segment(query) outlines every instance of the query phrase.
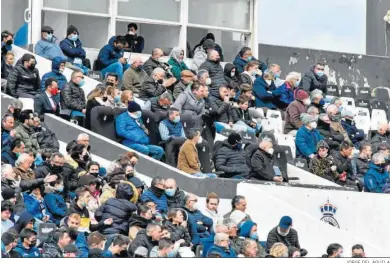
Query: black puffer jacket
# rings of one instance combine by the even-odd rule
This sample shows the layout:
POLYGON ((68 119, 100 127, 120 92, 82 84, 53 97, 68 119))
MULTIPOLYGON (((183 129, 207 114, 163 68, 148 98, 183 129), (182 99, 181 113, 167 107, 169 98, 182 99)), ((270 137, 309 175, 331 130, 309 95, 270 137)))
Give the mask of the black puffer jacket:
POLYGON ((215 114, 216 118, 216 121, 220 122, 225 123, 233 122, 233 117, 232 113, 231 106, 230 104, 225 102, 218 97, 217 99, 211 101, 211 103, 212 113, 215 114))
POLYGON ((342 156, 340 152, 338 151, 333 154, 332 155, 334 162, 334 163, 337 167, 337 173, 341 174, 344 172, 346 172, 347 176, 347 180, 346 180, 345 184, 349 185, 353 185, 356 178, 353 173, 352 165, 351 161, 352 160, 347 157, 342 156))
POLYGON ((160 63, 159 61, 155 60, 151 57, 144 63, 143 68, 150 77, 154 69, 159 67, 164 69, 160 63))
POLYGON ((200 66, 199 70, 203 69, 207 70, 212 81, 210 87, 210 95, 214 96, 215 97, 219 97, 219 87, 223 84, 227 84, 227 82, 224 77, 224 72, 222 67, 219 62, 208 60, 207 60, 200 66))
POLYGON ((260 180, 269 181, 273 181, 273 178, 276 176, 273 167, 275 163, 273 156, 267 153, 261 149, 258 149, 252 156, 250 161, 252 168, 251 166, 252 169, 250 173, 250 177, 253 178, 260 180))
MULTIPOLYGON (((32 186, 39 186, 41 182, 36 180, 38 179, 33 180, 21 181, 20 186, 15 185, 13 180, 10 180, 5 178, 1 178, 1 192, 5 191, 5 189, 11 189, 15 190, 16 200, 14 212, 17 213, 25 209, 24 202, 21 192, 25 191, 30 189, 26 187, 26 184, 31 184, 31 182, 29 181, 33 181, 37 184, 32 186), (22 186, 24 187, 22 190, 22 186)), ((35 188, 30 188, 33 189, 35 188)))
POLYGON ((182 208, 185 204, 184 197, 185 199, 185 193, 181 190, 178 187, 177 189, 174 196, 172 197, 167 196, 167 200, 168 206, 169 209, 174 208, 182 208))
POLYGON ((81 111, 86 108, 86 102, 84 90, 81 88, 76 84, 72 82, 68 82, 65 86, 61 92, 61 108, 63 109, 67 109, 72 110, 81 111))
POLYGON ((145 247, 148 251, 148 256, 153 247, 158 245, 158 241, 152 241, 152 238, 146 234, 146 230, 142 229, 137 233, 137 234, 136 238, 133 241, 129 247, 128 251, 131 256, 135 255, 134 254, 134 253, 138 247, 145 247))
POLYGON ((246 155, 244 150, 240 149, 240 150, 232 148, 232 147, 226 140, 222 142, 222 147, 217 150, 216 155, 216 161, 215 165, 216 171, 222 171, 225 173, 222 177, 230 178, 236 175, 246 176, 250 173, 250 169, 247 164, 246 155))
POLYGON ((134 226, 139 227, 145 229, 146 229, 147 225, 153 221, 148 219, 147 219, 139 215, 134 213, 135 214, 132 214, 130 219, 129 222, 129 228, 134 226))
POLYGON ((186 242, 180 246, 190 246, 191 242, 191 237, 188 231, 188 228, 180 225, 174 225, 171 221, 167 220, 165 223, 165 225, 170 233, 171 240, 174 242, 178 241, 178 240, 182 239, 186 242))
POLYGON ((364 176, 367 172, 369 169, 369 163, 370 163, 368 159, 364 158, 363 158, 359 156, 359 157, 356 158, 356 176, 362 180, 364 176))
POLYGON ((134 204, 129 201, 134 194, 130 185, 121 183, 118 187, 116 191, 116 198, 112 198, 108 199, 106 203, 98 208, 95 214, 95 218, 97 221, 104 222, 104 220, 111 218, 113 219, 113 223, 110 225, 106 225, 99 231, 105 235, 110 234, 121 234, 128 235, 129 227, 129 222, 132 216, 133 212, 137 210, 137 208, 134 204))
POLYGON ((269 233, 267 239, 267 249, 268 253, 269 251, 274 244, 280 242, 284 244, 288 247, 295 247, 299 249, 301 248, 299 243, 298 234, 296 230, 292 228, 290 230, 288 235, 284 237, 280 235, 277 231, 277 227, 274 227, 269 233))
POLYGON ((166 88, 160 84, 159 84, 151 77, 149 76, 145 78, 145 80, 141 85, 139 93, 139 99, 146 100, 150 99, 151 98, 160 96, 160 95, 166 91, 166 88))
POLYGON ((312 67, 309 72, 305 73, 305 74, 300 83, 299 87, 308 92, 310 92, 316 89, 317 89, 321 90, 324 94, 324 98, 326 96, 327 92, 327 85, 328 77, 324 74, 321 78, 319 77, 314 73, 314 65, 313 69, 312 67))
POLYGON ((227 83, 231 85, 233 87, 236 92, 237 90, 238 92, 240 83, 238 71, 237 72, 236 66, 235 66, 231 63, 227 63, 224 68, 224 77, 227 83), (233 69, 236 69, 235 74, 232 78, 231 73, 233 69))
POLYGON ((37 138, 40 149, 45 150, 50 150, 54 153, 59 151, 59 142, 56 137, 55 133, 50 130, 46 125, 45 123, 41 123, 41 126, 37 128, 34 129, 37 133, 37 138))
POLYGON ((37 95, 40 91, 40 86, 41 84, 40 79, 39 72, 36 68, 32 70, 25 68, 20 58, 15 67, 10 71, 7 80, 7 89, 10 93, 11 96, 15 97, 19 97, 22 93, 29 94, 33 96, 37 95))
POLYGON ((317 129, 319 132, 325 139, 330 148, 331 153, 333 153, 339 150, 340 143, 344 141, 344 137, 342 133, 336 131, 330 127, 330 124, 326 123, 319 119, 318 121, 318 125, 317 129))
POLYGON ((249 126, 254 122, 250 116, 249 114, 249 110, 244 111, 237 107, 232 107, 231 110, 232 108, 233 123, 235 123, 239 121, 242 121, 249 126))

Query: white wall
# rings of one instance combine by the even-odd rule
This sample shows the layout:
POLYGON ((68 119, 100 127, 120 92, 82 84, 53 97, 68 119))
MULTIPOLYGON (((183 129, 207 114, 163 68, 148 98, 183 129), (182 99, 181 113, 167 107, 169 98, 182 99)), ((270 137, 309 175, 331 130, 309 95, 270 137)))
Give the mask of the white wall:
POLYGON ((366 54, 366 0, 331 0, 323 1, 301 0, 277 0, 271 1, 263 0, 259 0, 258 20, 258 35, 260 44, 264 44, 326 50, 340 52, 366 54))
POLYGON ((1 31, 6 30, 16 33, 19 28, 24 24, 24 12, 28 7, 28 0, 1 0, 1 31))

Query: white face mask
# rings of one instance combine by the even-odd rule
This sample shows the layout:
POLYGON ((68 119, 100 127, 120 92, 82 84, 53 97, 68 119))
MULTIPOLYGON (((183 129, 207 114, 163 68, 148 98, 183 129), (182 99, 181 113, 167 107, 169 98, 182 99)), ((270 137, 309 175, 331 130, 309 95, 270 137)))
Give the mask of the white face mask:
POLYGON ((206 84, 208 87, 211 83, 212 82, 210 78, 207 78, 205 84, 206 82, 206 84))
POLYGON ((274 150, 275 149, 271 148, 267 150, 267 154, 268 153, 271 155, 273 155, 274 151, 274 150))
POLYGON ((269 87, 270 84, 271 86, 272 81, 273 80, 265 80, 265 81, 269 87))
POLYGON ((197 202, 193 204, 193 209, 194 211, 199 209, 198 203, 197 202))
POLYGON ((200 136, 197 143, 200 144, 202 143, 203 140, 204 139, 200 136))
POLYGON ((164 61, 164 59, 165 58, 162 57, 158 58, 158 61, 161 63, 165 62, 164 61))
POLYGON ((231 74, 231 77, 233 77, 235 76, 235 72, 231 72, 230 76, 231 74))
POLYGON ((287 236, 289 234, 290 230, 290 227, 287 232, 284 232, 280 231, 280 227, 278 225, 277 230, 278 234, 282 236, 287 236))
POLYGON ((317 127, 317 123, 315 122, 311 122, 310 125, 312 129, 316 129, 317 127))
POLYGON ((311 104, 311 100, 308 98, 304 100, 303 103, 303 104, 307 106, 311 104))

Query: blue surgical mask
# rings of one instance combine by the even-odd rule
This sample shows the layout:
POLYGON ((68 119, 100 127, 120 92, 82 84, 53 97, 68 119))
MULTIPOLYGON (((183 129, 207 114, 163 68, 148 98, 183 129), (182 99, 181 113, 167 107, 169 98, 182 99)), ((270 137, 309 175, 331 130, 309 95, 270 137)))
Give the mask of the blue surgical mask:
POLYGON ((114 103, 119 103, 120 102, 120 98, 122 98, 118 95, 119 96, 115 96, 114 99, 114 103))
POLYGON ((168 258, 174 258, 175 256, 175 251, 173 250, 171 250, 167 255, 168 258))
POLYGON ((322 99, 320 99, 319 104, 320 105, 322 106, 325 105, 325 101, 322 97, 322 99))
POLYGON ((61 186, 57 188, 56 191, 61 193, 62 191, 63 193, 64 187, 65 186, 61 186))
POLYGON ((175 189, 165 189, 165 194, 170 197, 173 197, 176 191, 175 189))
POLYGON ((254 240, 258 240, 258 234, 256 233, 254 233, 250 235, 250 238, 254 240))
POLYGON ((295 83, 295 87, 299 87, 300 83, 300 80, 297 80, 295 83))
POLYGON ((142 117, 142 112, 140 111, 138 111, 132 114, 138 119, 142 117))
POLYGON ((46 41, 47 40, 50 42, 52 40, 53 36, 53 34, 49 34, 49 32, 46 37, 46 41))
POLYGON ((85 84, 85 80, 83 78, 79 83, 79 85, 78 83, 79 87, 81 87, 85 84))
POLYGON ((318 77, 322 77, 324 74, 324 72, 323 71, 319 71, 316 73, 318 77))
POLYGON ((275 74, 275 78, 280 78, 280 73, 275 73, 274 76, 275 74))
POLYGON ((176 116, 173 120, 174 123, 176 123, 180 122, 180 116, 176 116))
POLYGON ((250 55, 247 59, 248 62, 252 61, 253 57, 251 56, 250 55))
POLYGON ((239 150, 242 149, 242 143, 238 143, 235 145, 235 149, 239 150))
POLYGON ((72 34, 70 38, 69 39, 73 41, 77 41, 78 39, 78 35, 76 34, 72 34))

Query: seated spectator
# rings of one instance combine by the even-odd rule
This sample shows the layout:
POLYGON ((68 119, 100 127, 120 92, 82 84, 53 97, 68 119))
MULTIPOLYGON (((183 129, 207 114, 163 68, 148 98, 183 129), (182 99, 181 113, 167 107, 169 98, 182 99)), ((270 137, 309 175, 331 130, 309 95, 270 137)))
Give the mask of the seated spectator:
MULTIPOLYGON (((280 79, 281 74, 281 70, 280 65, 276 64, 271 64, 270 67, 270 69, 273 73, 275 77, 274 83, 276 87, 277 88, 281 86, 286 82, 280 79)), ((299 75, 299 80, 300 78, 300 73, 299 75)))
POLYGON ((324 63, 318 62, 316 65, 311 68, 309 72, 305 73, 304 77, 302 79, 300 86, 302 89, 309 93, 316 89, 318 89, 322 91, 323 92, 323 96, 326 97, 327 93, 327 84, 328 78, 326 74, 324 73, 325 65, 324 63))
POLYGON ((203 139, 202 138, 199 130, 195 129, 191 129, 187 139, 180 149, 177 168, 180 170, 193 175, 197 177, 203 177, 216 178, 217 176, 211 173, 202 173, 199 160, 198 151, 196 145, 202 143, 203 139))
MULTIPOLYGON (((231 203, 231 207, 232 207, 230 212, 224 215, 224 224, 226 224, 230 221, 228 220, 234 221, 236 220, 232 220, 231 216, 235 210, 243 213, 240 214, 243 214, 245 218, 248 218, 248 220, 251 220, 249 216, 245 214, 246 208, 247 206, 247 202, 244 196, 240 195, 236 195, 232 200, 231 203)), ((237 224, 241 222, 241 220, 238 221, 237 224)))
POLYGON ((76 231, 72 229, 68 229, 66 230, 57 230, 53 235, 53 236, 44 242, 43 243, 43 252, 42 257, 45 258, 62 258, 64 257, 63 252, 65 247, 72 243, 72 240, 70 236, 72 232, 76 231))
POLYGON ((267 69, 267 67, 265 63, 257 60, 257 59, 252 56, 252 50, 248 47, 243 47, 237 55, 234 60, 233 63, 237 68, 238 73, 241 74, 243 71, 244 73, 244 68, 248 62, 252 61, 258 61, 259 65, 259 69, 264 73, 267 69))
POLYGON ((120 235, 115 235, 109 248, 105 251, 104 250, 105 257, 110 258, 119 258, 128 257, 128 254, 127 249, 130 243, 130 241, 128 237, 124 235, 118 234, 120 235))
POLYGON ((15 134, 15 139, 19 139, 24 143, 25 147, 25 152, 27 153, 31 152, 35 155, 38 155, 37 154, 40 149, 37 138, 37 134, 34 130, 34 118, 32 110, 25 110, 21 112, 19 119, 22 124, 22 125, 17 126, 15 130, 16 136, 15 134))
POLYGON ((220 200, 219 196, 215 193, 214 192, 209 194, 208 194, 206 198, 206 206, 200 209, 202 213, 203 214, 207 217, 211 218, 213 221, 213 229, 215 232, 217 224, 218 225, 222 225, 223 223, 223 216, 218 212, 218 208, 220 200))
POLYGON ((250 177, 255 179, 267 181, 281 182, 285 181, 284 180, 283 176, 279 168, 275 166, 274 155, 273 157, 274 150, 272 141, 267 139, 263 139, 259 145, 259 149, 250 157, 251 170, 250 177))
POLYGON ((352 167, 351 160, 353 156, 353 152, 354 148, 353 144, 349 141, 343 141, 340 146, 340 150, 332 155, 335 164, 337 168, 337 173, 340 174, 339 180, 339 184, 344 186, 344 185, 352 187, 356 186, 356 177, 354 176, 352 167))
POLYGON ((57 38, 54 35, 54 30, 49 26, 43 26, 41 29, 41 40, 38 41, 35 45, 35 53, 39 56, 41 56, 49 60, 53 60, 54 57, 65 57, 58 43, 56 43, 57 38))
POLYGON ((297 152, 296 153, 297 157, 311 159, 315 157, 317 145, 318 142, 324 138, 320 134, 317 129, 317 120, 312 116, 308 114, 301 115, 302 125, 299 129, 296 135, 295 140, 297 152))
POLYGON ((41 258, 42 256, 40 250, 36 247, 37 239, 37 234, 34 230, 28 229, 27 228, 22 230, 19 236, 20 237, 20 241, 17 245, 15 249, 15 250, 19 255, 22 258, 41 258))
POLYGON ((188 224, 184 217, 184 211, 181 209, 175 208, 173 208, 169 210, 168 215, 168 220, 164 222, 170 234, 170 237, 173 242, 177 242, 177 241, 181 240, 185 241, 180 245, 183 246, 190 247, 191 245, 191 237, 188 230, 188 224))
POLYGON ((171 56, 168 62, 169 65, 171 65, 171 71, 174 77, 178 80, 181 78, 181 72, 184 70, 189 70, 187 66, 183 60, 184 60, 184 50, 179 47, 174 47, 171 52, 171 56))
POLYGON ((239 75, 240 77, 240 83, 243 84, 249 84, 252 88, 254 84, 257 76, 261 77, 263 73, 259 69, 259 63, 256 61, 251 61, 247 63, 244 68, 246 70, 239 75))
POLYGON ((5 89, 7 85, 7 80, 9 73, 13 70, 14 66, 13 67, 14 61, 14 53, 8 51, 4 57, 4 61, 2 55, 1 76, 1 86, 2 90, 4 89, 8 95, 9 92, 6 90, 5 89))
MULTIPOLYGON (((174 86, 173 95, 174 99, 177 99, 179 95, 185 91, 189 85, 191 85, 194 81, 196 77, 194 74, 194 73, 189 70, 183 70, 180 75, 181 77, 179 82, 174 86)), ((178 77, 177 79, 179 79, 178 77)))
POLYGON ((198 71, 197 76, 197 80, 201 85, 209 87, 211 84, 211 78, 209 76, 209 72, 207 71, 208 70, 202 69, 198 71))
POLYGON ((136 237, 130 245, 128 249, 128 251, 130 255, 134 255, 136 251, 139 247, 143 247, 147 249, 149 255, 153 248, 158 245, 158 243, 161 238, 161 232, 162 234, 161 228, 158 224, 150 223, 146 228, 146 230, 142 229, 138 232, 136 237))
POLYGON ((3 233, 4 233, 14 226, 14 224, 10 219, 14 211, 14 205, 9 201, 2 201, 1 204, 1 229, 3 233))
POLYGON ((314 158, 312 158, 309 164, 309 171, 314 174, 328 180, 333 182, 337 182, 338 181, 340 176, 337 172, 337 168, 334 162, 333 157, 329 155, 329 145, 323 140, 322 140, 317 143, 317 153, 314 158))
POLYGON ((7 80, 7 89, 9 93, 12 97, 19 98, 31 98, 33 99, 35 95, 39 93, 41 82, 38 69, 35 68, 36 62, 35 58, 33 55, 26 53, 18 61, 13 70, 9 74, 7 80))
POLYGON ((311 115, 312 116, 318 120, 319 118, 319 114, 320 116, 319 112, 320 112, 317 107, 313 106, 309 106, 307 110, 307 114, 311 115))
POLYGON ((270 250, 270 254, 269 257, 274 258, 288 258, 289 253, 288 252, 288 247, 282 243, 280 242, 278 242, 273 245, 270 250))
POLYGON ((294 89, 295 89, 299 86, 300 78, 300 74, 296 72, 290 72, 286 77, 285 83, 283 84, 279 87, 272 91, 272 95, 276 98, 274 104, 280 109, 284 111, 288 106, 288 105, 294 101, 294 89))
POLYGON ((123 49, 126 44, 126 39, 122 36, 119 35, 111 37, 107 45, 106 45, 100 50, 97 61, 99 65, 98 70, 101 70, 104 79, 107 73, 116 73, 119 79, 122 80, 123 72, 129 68, 129 64, 127 64, 127 59, 123 57, 124 52, 123 49))
POLYGON ((138 232, 142 229, 146 229, 147 225, 152 222, 152 219, 153 215, 152 211, 148 206, 144 205, 139 205, 137 211, 137 213, 133 213, 129 221, 129 239, 134 240, 138 232))
POLYGON ((119 78, 117 74, 113 72, 108 72, 105 76, 106 88, 111 87, 118 89, 119 78))
POLYGON ((335 131, 340 133, 344 136, 344 140, 346 140, 350 141, 348 134, 344 129, 341 123, 341 111, 339 111, 336 105, 332 104, 331 104, 327 107, 326 111, 329 117, 330 121, 330 127, 335 131))
POLYGON ((298 90, 296 94, 295 100, 287 107, 286 111, 285 122, 286 120, 284 131, 285 134, 289 134, 296 135, 295 130, 298 130, 303 124, 300 118, 301 114, 307 112, 307 107, 311 104, 310 99, 308 93, 302 90, 298 90))
POLYGON ((64 185, 63 180, 59 177, 56 181, 51 183, 52 191, 51 193, 47 193, 44 197, 44 200, 45 206, 52 217, 51 216, 51 221, 57 225, 58 227, 60 224, 61 220, 65 217, 67 208, 67 206, 64 199, 62 195, 64 189, 64 185))
POLYGON ((130 185, 128 184, 122 183, 118 185, 116 191, 115 198, 109 198, 105 204, 100 206, 95 213, 95 218, 99 223, 100 228, 99 231, 103 234, 107 235, 116 234, 121 234, 128 235, 129 227, 129 221, 132 215, 137 209, 135 205, 129 201, 134 194, 130 185))
POLYGON ((71 79, 65 86, 61 93, 61 110, 67 110, 68 114, 71 118, 80 117, 84 117, 86 112, 86 101, 84 91, 82 87, 85 83, 83 72, 79 70, 74 70, 71 75, 71 79))
POLYGON ((335 96, 335 97, 332 98, 330 102, 330 104, 332 104, 336 105, 338 110, 340 113, 340 115, 343 110, 345 108, 341 105, 343 105, 343 100, 342 102, 341 98, 335 96))
POLYGON ((216 152, 215 157, 216 161, 215 164, 215 168, 217 172, 224 172, 220 177, 226 178, 241 179, 247 178, 249 174, 250 170, 247 164, 246 159, 246 154, 242 147, 242 143, 240 134, 235 133, 231 133, 227 140, 223 141, 221 146, 216 152))
POLYGON ((205 109, 204 92, 205 89, 203 85, 196 81, 182 93, 178 97, 173 105, 173 107, 179 110, 181 114, 187 114, 192 115, 196 119, 201 119, 203 114, 205 113, 205 109))
POLYGON ((88 258, 105 258, 110 257, 107 253, 107 251, 103 251, 105 244, 107 240, 106 236, 96 231, 97 232, 92 232, 88 237, 87 241, 89 253, 88 251, 88 258))
POLYGON ((241 252, 242 253, 238 255, 238 257, 251 258, 257 258, 258 248, 258 243, 252 239, 246 238, 248 239, 245 239, 242 245, 241 252))
POLYGON ((324 108, 325 102, 322 91, 318 89, 316 89, 310 92, 311 103, 311 106, 313 106, 317 108, 319 112, 320 113, 324 113, 326 112, 324 108))
POLYGON ((112 108, 116 108, 120 106, 121 104, 121 100, 120 102, 121 96, 121 91, 115 86, 108 86, 105 93, 106 93, 107 97, 107 101, 105 102, 105 106, 112 108))
POLYGON ((330 244, 327 249, 327 254, 326 254, 321 257, 332 258, 338 258, 342 257, 343 252, 343 248, 340 244, 334 243, 332 244, 330 244))
POLYGON ((89 191, 89 189, 85 188, 77 188, 75 192, 76 192, 76 197, 71 203, 68 209, 67 210, 67 215, 69 215, 75 213, 81 216, 83 223, 83 219, 89 221, 90 221, 90 214, 87 207, 92 197, 89 191))
POLYGON ((255 97, 255 105, 257 108, 270 109, 276 109, 276 107, 273 103, 274 97, 271 92, 276 88, 274 84, 273 83, 274 77, 272 72, 268 70, 268 71, 263 72, 263 75, 256 78, 253 88, 253 94, 255 97))
POLYGON ((168 238, 163 238, 159 240, 158 245, 159 246, 155 246, 150 252, 150 258, 172 258, 176 257, 177 251, 175 251, 174 247, 174 243, 168 238))
POLYGON ((52 71, 45 73, 42 77, 40 90, 42 92, 46 90, 46 88, 45 84, 47 79, 51 79, 51 78, 55 79, 56 82, 58 86, 59 90, 59 91, 57 95, 55 95, 56 102, 60 100, 60 92, 65 86, 67 82, 66 78, 63 74, 65 68, 66 58, 64 57, 54 57, 52 61, 52 66, 51 64, 52 71))
POLYGON ((240 82, 240 78, 237 70, 235 66, 231 63, 227 63, 224 68, 224 77, 226 82, 236 91, 240 90, 239 89, 240 82))
POLYGON ((13 166, 15 166, 15 163, 18 158, 20 155, 20 154, 24 153, 25 146, 23 142, 19 139, 14 139, 8 148, 8 151, 6 148, 5 150, 3 149, 1 153, 1 162, 5 164, 9 164, 13 166))
POLYGON ((129 52, 140 53, 143 51, 145 42, 143 37, 137 35, 138 26, 134 23, 131 23, 127 25, 128 32, 125 36, 126 41, 127 43, 126 48, 129 52))
POLYGON ((253 115, 252 117, 249 110, 248 110, 250 98, 249 98, 245 95, 243 95, 238 98, 238 107, 232 107, 232 112, 234 125, 237 126, 242 126, 243 128, 242 130, 252 134, 258 134, 262 126, 254 121, 253 120, 253 115))
POLYGON ((19 239, 19 235, 15 234, 17 233, 5 232, 2 227, 3 232, 4 231, 1 236, 1 248, 2 246, 1 253, 1 257, 4 258, 17 258, 20 256, 19 255, 14 249, 17 245, 19 239))
POLYGON ((14 118, 14 123, 15 121, 14 128, 15 128, 21 124, 19 120, 19 117, 21 112, 23 108, 23 104, 19 99, 13 98, 11 101, 10 105, 8 105, 8 109, 5 113, 5 114, 9 114, 13 116, 14 118))
POLYGON ((58 84, 55 78, 47 78, 45 82, 45 90, 38 95, 34 98, 34 111, 38 114, 41 119, 44 119, 44 115, 47 113, 58 115, 59 113, 60 108, 59 106, 59 102, 56 98, 57 94, 59 94, 59 89, 58 84))
POLYGON ((60 47, 63 52, 67 57, 68 58, 68 62, 79 68, 83 71, 84 74, 88 74, 88 69, 87 64, 90 68, 90 63, 88 59, 86 59, 86 53, 82 46, 82 43, 79 38, 79 32, 78 30, 75 26, 71 25, 67 28, 66 38, 60 42, 60 47))
MULTIPOLYGON (((199 69, 200 71, 200 66, 206 61, 210 52, 215 49, 216 45, 214 41, 215 40, 209 39, 205 40, 204 40, 203 44, 197 47, 194 51, 194 55, 193 59, 192 70, 198 71, 199 69)), ((219 57, 219 53, 217 51, 218 55, 219 57)))
MULTIPOLYGON (((1 55, 2 59, 6 54, 7 52, 12 50, 12 45, 14 42, 13 43, 14 34, 7 30, 5 30, 1 32, 1 55)), ((3 60, 2 63, 3 65, 3 60)))
POLYGON ((164 70, 160 68, 156 68, 152 73, 150 77, 149 76, 145 78, 145 80, 141 85, 139 94, 139 98, 143 100, 147 100, 153 97, 156 97, 162 94, 168 90, 166 89, 176 82, 172 78, 167 80, 164 80, 165 75, 165 71, 164 70))
POLYGON ((15 135, 15 129, 14 131, 15 125, 15 120, 12 114, 6 113, 3 118, 2 120, 1 127, 1 143, 2 151, 9 149, 9 147, 11 143, 14 139, 15 135))
POLYGON ((149 132, 146 128, 141 119, 142 115, 141 107, 135 102, 131 101, 128 105, 128 111, 121 114, 115 119, 116 129, 117 135, 123 138, 122 144, 132 149, 140 152, 144 154, 149 155, 158 160, 162 158, 164 151, 161 147, 149 144, 149 132))
POLYGON ((152 55, 144 64, 144 69, 147 73, 150 77, 151 76, 154 69, 159 68, 163 69, 167 76, 169 75, 170 77, 168 80, 175 84, 176 80, 172 75, 170 71, 170 66, 169 64, 164 62, 164 57, 163 59, 164 54, 162 50, 160 48, 156 48, 152 50, 152 55))
POLYGON ((144 110, 149 110, 155 113, 161 113, 158 115, 161 115, 166 116, 168 112, 169 108, 172 104, 172 96, 167 92, 163 93, 157 97, 153 97, 146 101, 142 108, 144 110))
POLYGON ((372 148, 370 144, 368 143, 364 143, 360 144, 359 152, 359 156, 354 158, 352 161, 353 168, 358 181, 359 181, 360 185, 364 186, 364 177, 367 172, 369 168, 369 164, 371 159, 372 153, 372 148))
POLYGON ((373 150, 373 152, 377 152, 379 149, 380 145, 385 144, 389 144, 390 142, 390 136, 389 129, 390 131, 389 124, 385 121, 378 124, 378 129, 376 134, 372 137, 370 142, 371 142, 373 150))
POLYGON ((127 108, 128 104, 130 101, 134 101, 134 95, 132 91, 130 90, 125 90, 121 92, 121 103, 120 108, 127 108))
POLYGON ((223 85, 219 87, 219 97, 211 102, 212 112, 214 113, 216 122, 214 122, 214 126, 215 126, 217 132, 219 133, 224 129, 231 129, 235 130, 240 131, 242 130, 242 126, 235 126, 233 123, 233 116, 231 106, 229 102, 229 97, 228 90, 226 86, 223 85))
POLYGON ((342 112, 341 116, 343 119, 341 120, 341 124, 344 129, 348 135, 350 140, 355 145, 355 149, 360 147, 360 142, 364 139, 365 135, 363 130, 357 128, 355 123, 354 120, 355 115, 351 110, 347 109, 342 112))
POLYGON ((250 220, 248 220, 243 223, 241 227, 240 226, 239 236, 237 240, 236 245, 241 248, 237 250, 241 250, 242 249, 244 241, 248 238, 255 241, 256 243, 257 249, 257 253, 256 254, 258 258, 264 258, 267 254, 264 248, 260 245, 257 230, 258 228, 256 223, 250 220))
POLYGON ((217 233, 214 238, 214 244, 208 251, 207 257, 210 257, 210 255, 217 255, 222 258, 235 258, 237 257, 235 251, 230 247, 229 242, 229 238, 228 234, 222 233, 217 233))
POLYGON ((103 85, 98 84, 94 90, 89 94, 87 98, 85 118, 85 128, 91 130, 91 113, 93 108, 99 106, 104 106, 107 101, 107 96, 105 96, 105 87, 103 87, 103 85))
POLYGON ((224 77, 224 73, 223 68, 220 63, 220 58, 218 52, 215 50, 213 50, 208 53, 206 61, 200 65, 199 70, 203 69, 208 71, 210 79, 211 79, 211 85, 210 83, 209 88, 210 94, 214 97, 219 97, 219 87, 222 85, 228 84, 227 83, 224 77))
POLYGON ((390 186, 388 169, 385 167, 389 166, 384 157, 384 154, 380 153, 373 154, 372 160, 369 165, 369 170, 364 176, 364 184, 366 192, 381 193, 390 193, 390 186))
POLYGON ((69 155, 65 156, 65 162, 73 169, 75 174, 78 176, 82 176, 86 174, 87 166, 87 164, 89 160, 89 155, 86 146, 81 144, 75 144, 73 143, 69 150, 69 155))
POLYGON ((43 194, 44 196, 44 187, 39 187, 37 188, 32 190, 29 194, 25 192, 23 193, 23 197, 26 209, 29 212, 34 216, 34 218, 46 223, 46 222, 50 222, 53 220, 52 216, 48 210, 44 201, 43 194))
POLYGON ((352 247, 352 258, 365 258, 366 256, 364 251, 364 247, 362 246, 363 245, 357 244, 352 247))
POLYGON ((183 191, 178 188, 175 179, 171 178, 167 178, 165 182, 165 194, 167 197, 168 209, 175 208, 181 208, 184 206, 185 202, 184 203, 185 194, 183 191))
POLYGON ((107 171, 108 174, 112 173, 116 168, 122 168, 127 166, 128 165, 132 165, 134 168, 137 164, 139 159, 139 155, 135 152, 131 151, 129 151, 118 159, 114 161, 108 166, 107 171))
POLYGON ((151 184, 151 187, 145 191, 144 192, 141 196, 140 201, 145 202, 149 200, 153 201, 156 204, 157 212, 161 214, 166 214, 168 211, 168 204, 167 197, 165 194, 165 180, 159 177, 154 177, 151 184))
POLYGON ((344 140, 344 135, 339 132, 337 132, 330 126, 331 122, 328 115, 326 114, 320 114, 319 117, 317 130, 319 131, 320 135, 324 137, 324 139, 327 143, 329 146, 331 153, 332 153, 339 150, 340 143, 341 144, 344 140))
POLYGON ((138 96, 142 84, 148 76, 146 72, 143 67, 143 62, 141 56, 137 56, 132 59, 132 63, 130 67, 124 72, 123 79, 123 86, 125 90, 129 90, 131 91, 138 96))

